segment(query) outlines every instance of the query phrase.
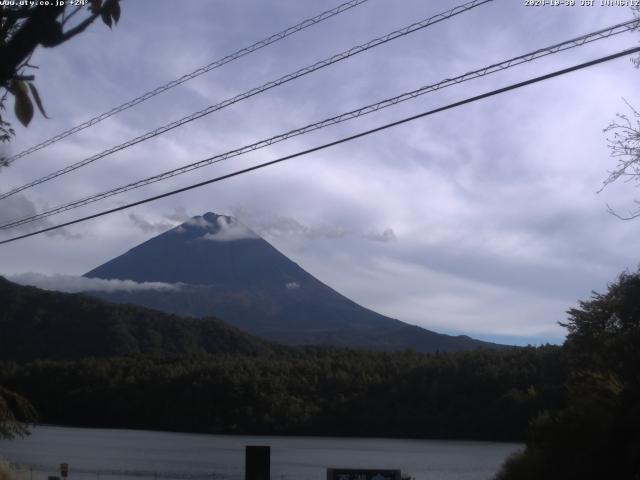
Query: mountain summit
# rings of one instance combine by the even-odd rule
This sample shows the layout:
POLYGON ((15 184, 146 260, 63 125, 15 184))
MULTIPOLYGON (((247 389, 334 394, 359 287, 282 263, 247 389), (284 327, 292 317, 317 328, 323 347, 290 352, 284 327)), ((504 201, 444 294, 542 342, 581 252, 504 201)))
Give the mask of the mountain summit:
POLYGON ((182 224, 141 244, 118 257, 88 272, 87 277, 182 284, 177 291, 97 292, 93 294, 112 301, 137 304, 167 312, 197 317, 215 316, 259 336, 288 344, 318 344, 392 350, 411 348, 420 351, 456 351, 496 345, 475 340, 465 336, 451 336, 440 334, 387 317, 360 306, 316 279, 235 218, 209 212, 202 216, 196 216, 182 224))
POLYGON ((85 276, 109 279, 126 279, 142 282, 154 280, 170 283, 179 283, 228 289, 242 288, 263 284, 275 287, 278 283, 284 290, 287 283, 295 282, 299 273, 307 274, 256 234, 232 217, 210 213, 192 218, 181 225, 143 243, 124 254, 88 272, 85 276))

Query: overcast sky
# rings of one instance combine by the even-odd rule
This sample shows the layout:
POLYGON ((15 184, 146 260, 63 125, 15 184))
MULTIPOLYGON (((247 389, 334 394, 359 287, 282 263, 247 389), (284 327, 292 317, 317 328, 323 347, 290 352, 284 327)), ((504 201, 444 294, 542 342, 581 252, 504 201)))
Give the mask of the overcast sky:
MULTIPOLYGON (((209 211, 235 215, 309 272, 355 301, 390 316, 440 332, 520 344, 563 341, 565 312, 593 290, 601 291, 625 269, 637 269, 640 221, 624 222, 607 213, 606 203, 626 214, 640 194, 631 184, 615 184, 596 194, 615 162, 610 158, 603 129, 629 103, 640 107, 639 72, 624 58, 442 113, 234 179, 78 225, 55 235, 42 235, 0 247, 0 274, 80 275, 191 216, 209 211)), ((1 202, 0 219, 5 221, 238 147, 333 115, 629 19, 633 14, 627 7, 527 7, 522 0, 498 0, 242 102, 1 202)), ((139 0, 122 2, 122 21, 111 31, 101 23, 61 47, 35 53, 37 84, 51 120, 37 116, 27 130, 19 126, 7 152, 15 153, 131 98, 338 4, 334 1, 289 0, 195 1, 139 0)), ((339 52, 457 5, 452 1, 373 0, 207 74, 0 170, 0 191, 15 187, 179 118, 339 52)), ((317 132, 52 218, 57 223, 169 190, 310 147, 512 83, 637 45, 640 32, 601 41, 434 93, 372 115, 317 132)))

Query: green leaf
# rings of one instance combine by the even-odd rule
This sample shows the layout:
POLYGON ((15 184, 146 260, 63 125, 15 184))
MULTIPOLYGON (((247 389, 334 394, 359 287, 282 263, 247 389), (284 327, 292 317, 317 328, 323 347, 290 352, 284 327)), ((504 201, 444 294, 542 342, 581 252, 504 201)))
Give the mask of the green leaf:
POLYGON ((38 108, 41 113, 45 118, 49 119, 43 107, 43 105, 41 99, 37 90, 34 84, 32 83, 28 83, 29 89, 30 87, 31 94, 35 101, 38 108))
POLYGON ((101 16, 102 19, 105 24, 110 28, 112 27, 112 20, 110 14, 106 11, 102 11, 101 16))
POLYGON ((16 87, 14 90, 15 103, 14 108, 15 115, 23 126, 27 127, 33 117, 34 112, 32 103, 29 97, 28 90, 24 82, 15 82, 16 87))
POLYGON ((120 17, 121 11, 119 3, 120 2, 116 0, 113 4, 110 13, 116 25, 118 22, 120 17))

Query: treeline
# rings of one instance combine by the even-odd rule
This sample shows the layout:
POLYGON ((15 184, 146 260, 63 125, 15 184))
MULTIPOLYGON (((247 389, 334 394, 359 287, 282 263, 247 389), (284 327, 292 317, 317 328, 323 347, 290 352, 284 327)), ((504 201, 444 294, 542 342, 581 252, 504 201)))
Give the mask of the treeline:
POLYGON ((522 440, 530 418, 540 412, 561 406, 566 372, 560 347, 484 350, 444 354, 422 354, 409 351, 392 353, 316 347, 301 348, 285 347, 259 339, 215 319, 190 319, 129 305, 116 305, 85 296, 43 291, 35 288, 19 286, 0 278, 0 385, 32 401, 43 423, 219 433, 345 435, 522 440))
POLYGON ((30 399, 40 414, 40 422, 67 425, 223 433, 382 436, 511 440, 522 439, 530 419, 540 412, 561 407, 566 373, 560 347, 543 347, 441 354, 420 354, 412 352, 387 353, 325 348, 309 348, 256 355, 210 355, 167 357, 144 356, 120 358, 96 358, 68 361, 41 360, 24 363, 0 362, 0 383, 30 399))

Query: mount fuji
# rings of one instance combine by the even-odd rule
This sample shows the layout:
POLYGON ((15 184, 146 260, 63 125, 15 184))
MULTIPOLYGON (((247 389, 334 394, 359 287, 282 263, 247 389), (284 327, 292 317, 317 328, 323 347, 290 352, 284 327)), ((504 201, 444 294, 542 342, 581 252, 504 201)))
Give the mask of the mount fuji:
POLYGON ((467 336, 452 336, 436 333, 377 313, 354 302, 320 281, 289 259, 257 234, 232 217, 208 212, 196 217, 135 247, 85 274, 86 277, 180 284, 180 288, 170 291, 91 292, 91 294, 113 302, 135 304, 170 313, 194 317, 216 316, 235 326, 267 339, 291 345, 326 345, 383 350, 413 349, 420 352, 457 351, 481 348, 494 348, 498 345, 473 339, 467 336))

